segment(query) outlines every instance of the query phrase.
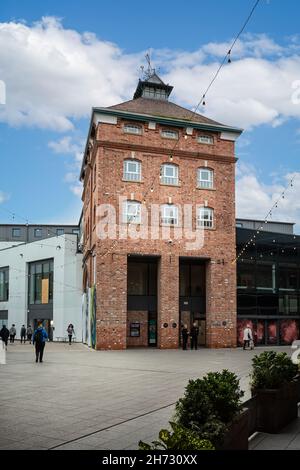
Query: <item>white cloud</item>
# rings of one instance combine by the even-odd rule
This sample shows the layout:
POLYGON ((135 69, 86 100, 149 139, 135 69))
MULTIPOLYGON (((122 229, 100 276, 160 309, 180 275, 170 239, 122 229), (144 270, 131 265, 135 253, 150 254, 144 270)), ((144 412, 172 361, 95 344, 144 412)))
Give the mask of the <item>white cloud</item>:
POLYGON ((47 17, 31 26, 20 22, 0 23, 0 47, 1 79, 5 81, 7 88, 7 104, 0 112, 0 120, 13 125, 30 125, 62 131, 67 131, 73 128, 73 119, 89 116, 91 107, 99 105, 105 106, 123 100, 127 95, 128 90, 133 88, 136 80, 137 64, 140 62, 135 55, 126 55, 114 44, 99 40, 94 34, 88 33, 81 34, 73 30, 65 30, 58 19, 47 17))
POLYGON ((49 148, 53 150, 55 153, 60 154, 69 154, 73 155, 76 162, 78 162, 79 168, 82 161, 84 145, 84 141, 82 140, 78 143, 73 141, 73 137, 69 136, 65 136, 63 137, 57 141, 50 141, 48 144, 49 148))
POLYGON ((291 173, 287 173, 280 178, 275 174, 270 175, 272 183, 267 185, 262 182, 257 171, 254 167, 243 164, 238 164, 237 169, 236 194, 237 212, 237 217, 244 218, 264 219, 274 204, 279 198, 278 207, 275 207, 269 220, 293 222, 297 223, 297 229, 300 228, 300 172, 291 173), (295 176, 292 188, 289 184, 291 179, 295 176), (287 188, 284 198, 281 198, 281 194, 287 188))
POLYGON ((48 144, 49 148, 55 153, 58 154, 69 155, 73 157, 72 161, 69 165, 69 170, 64 177, 64 181, 68 183, 71 191, 77 196, 81 198, 82 192, 82 184, 79 180, 79 173, 83 156, 84 141, 81 140, 77 141, 71 136, 67 135, 56 141, 50 141, 48 144))
POLYGON ((8 194, 4 193, 6 192, 0 191, 0 204, 8 200, 9 198, 8 194))
MULTIPOLYGON (((139 73, 139 67, 144 61, 144 51, 134 54, 127 54, 116 45, 98 38, 92 33, 80 33, 74 30, 65 29, 59 19, 46 17, 31 26, 22 22, 0 23, 0 79, 5 81, 7 89, 7 105, 0 108, 0 120, 9 124, 34 126, 66 132, 74 128, 77 119, 88 116, 92 106, 108 106, 132 98, 139 73)), ((291 118, 300 119, 300 104, 293 104, 292 96, 295 91, 292 86, 300 77, 299 37, 290 38, 288 43, 283 46, 264 34, 257 35, 245 34, 237 43, 232 54, 232 63, 224 67, 207 96, 205 113, 211 117, 226 123, 248 128, 264 124, 277 126, 291 118)), ((221 59, 230 46, 229 42, 205 44, 193 51, 172 50, 164 49, 151 51, 154 63, 165 80, 174 86, 173 100, 191 108, 198 102, 218 67, 221 59)))

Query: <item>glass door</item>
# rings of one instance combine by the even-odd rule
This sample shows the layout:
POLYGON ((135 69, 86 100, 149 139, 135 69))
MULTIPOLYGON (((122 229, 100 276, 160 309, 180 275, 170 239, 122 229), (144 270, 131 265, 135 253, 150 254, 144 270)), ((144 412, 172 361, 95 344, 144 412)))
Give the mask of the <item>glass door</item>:
POLYGON ((148 315, 148 345, 153 347, 157 346, 157 313, 155 312, 150 311, 148 315))

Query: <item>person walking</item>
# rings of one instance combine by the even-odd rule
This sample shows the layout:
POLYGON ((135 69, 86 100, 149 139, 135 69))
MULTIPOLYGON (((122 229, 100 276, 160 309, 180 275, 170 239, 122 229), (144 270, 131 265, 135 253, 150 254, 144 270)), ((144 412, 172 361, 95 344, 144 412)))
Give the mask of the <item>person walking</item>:
POLYGON ((32 343, 34 345, 35 345, 36 358, 36 362, 38 362, 38 360, 41 364, 43 361, 43 356, 45 345, 46 340, 48 339, 48 335, 41 322, 40 324, 39 322, 38 327, 33 334, 32 343))
POLYGON ((194 322, 192 327, 191 330, 190 334, 191 338, 191 350, 195 349, 196 350, 197 350, 198 342, 199 331, 199 327, 198 327, 196 322, 194 322))
POLYGON ((14 343, 14 340, 16 335, 16 331, 15 324, 12 324, 12 326, 9 331, 10 339, 10 343, 14 343))
POLYGON ((26 341, 26 330, 25 325, 22 325, 20 332, 21 342, 22 345, 23 340, 25 345, 26 341))
POLYGON ((73 324, 69 324, 69 325, 67 329, 68 336, 69 340, 69 345, 73 344, 72 343, 72 336, 75 335, 74 327, 73 324))
POLYGON ((246 348, 246 347, 250 347, 250 342, 254 343, 253 342, 253 336, 251 328, 249 324, 247 324, 247 325, 243 332, 243 350, 247 349, 246 348))
POLYGON ((7 347, 9 335, 9 331, 6 326, 7 325, 3 325, 1 330, 0 331, 0 337, 5 345, 7 351, 7 347))
POLYGON ((181 331, 182 337, 182 348, 183 350, 187 350, 188 334, 188 329, 186 324, 184 324, 181 331))
POLYGON ((31 344, 33 331, 31 325, 29 325, 27 329, 27 338, 30 344, 31 344))

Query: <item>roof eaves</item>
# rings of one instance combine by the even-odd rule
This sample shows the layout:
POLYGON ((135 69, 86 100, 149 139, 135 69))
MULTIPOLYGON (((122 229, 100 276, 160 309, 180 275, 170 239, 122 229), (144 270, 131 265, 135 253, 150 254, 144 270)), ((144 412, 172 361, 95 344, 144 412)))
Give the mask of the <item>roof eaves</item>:
POLYGON ((192 121, 188 119, 180 119, 172 117, 146 114, 128 111, 124 111, 115 109, 111 109, 98 107, 93 107, 93 113, 97 112, 107 114, 119 116, 130 117, 133 119, 140 120, 142 119, 147 120, 151 119, 153 121, 170 124, 172 123, 181 127, 184 127, 188 125, 195 128, 220 131, 224 131, 233 132, 241 134, 243 131, 243 129, 225 125, 217 123, 208 123, 202 122, 192 121))

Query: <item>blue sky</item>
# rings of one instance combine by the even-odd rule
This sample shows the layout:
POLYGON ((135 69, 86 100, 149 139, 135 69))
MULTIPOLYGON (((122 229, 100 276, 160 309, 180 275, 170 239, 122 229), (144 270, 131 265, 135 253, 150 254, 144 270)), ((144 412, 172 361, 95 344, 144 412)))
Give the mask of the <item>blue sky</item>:
MULTIPOLYGON (((0 105, 1 174, 0 179, 0 222, 22 222, 21 216, 35 223, 58 222, 74 223, 79 219, 81 205, 77 178, 81 153, 88 128, 91 106, 106 106, 131 98, 139 75, 139 66, 143 64, 145 52, 151 48, 154 65, 158 67, 163 78, 174 86, 172 100, 191 108, 197 103, 218 64, 251 8, 254 0, 213 0, 209 2, 190 0, 184 4, 178 1, 126 2, 99 2, 73 1, 71 9, 69 1, 2 0, 0 14, 0 80, 5 81, 7 90, 6 105, 0 105), (7 210, 16 213, 14 220, 7 210)), ((237 173, 237 201, 238 215, 246 217, 263 217, 292 174, 297 174, 294 187, 273 218, 300 221, 300 187, 299 160, 300 138, 300 102, 291 99, 300 87, 300 39, 299 28, 300 6, 298 1, 262 0, 233 54, 233 63, 225 67, 207 99, 206 109, 199 111, 223 122, 246 128, 237 150, 239 162, 237 173)))

